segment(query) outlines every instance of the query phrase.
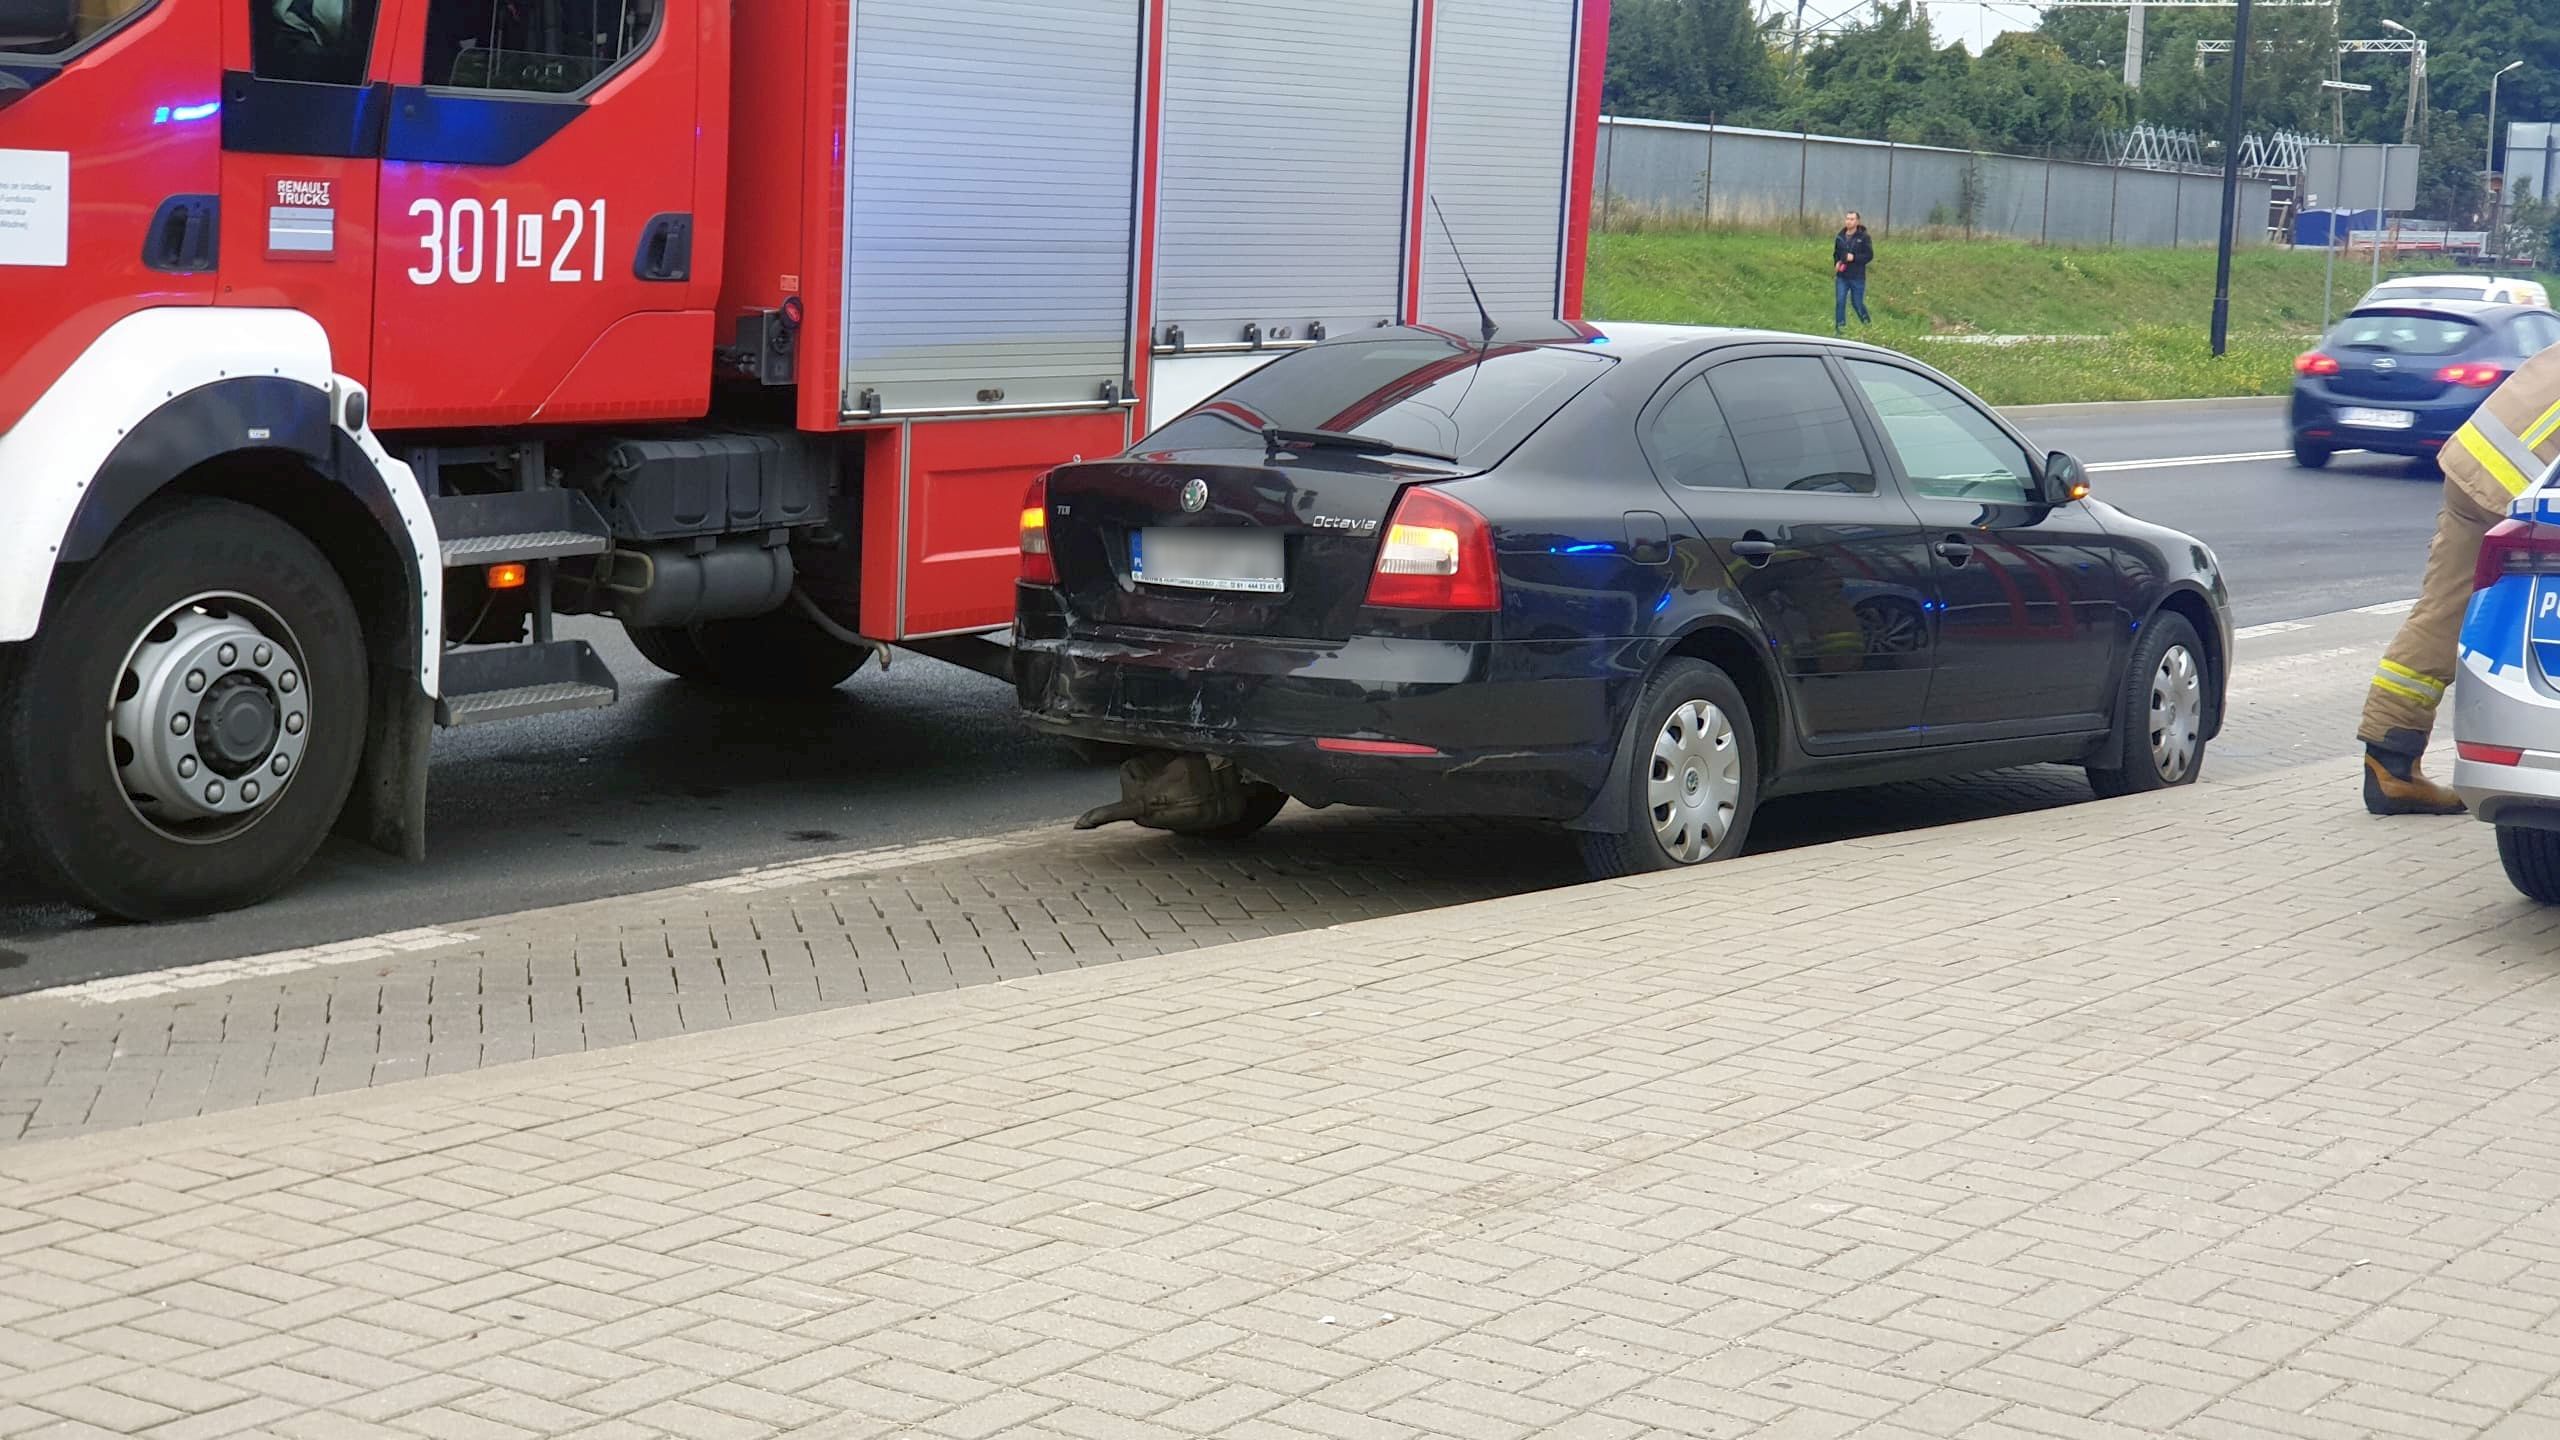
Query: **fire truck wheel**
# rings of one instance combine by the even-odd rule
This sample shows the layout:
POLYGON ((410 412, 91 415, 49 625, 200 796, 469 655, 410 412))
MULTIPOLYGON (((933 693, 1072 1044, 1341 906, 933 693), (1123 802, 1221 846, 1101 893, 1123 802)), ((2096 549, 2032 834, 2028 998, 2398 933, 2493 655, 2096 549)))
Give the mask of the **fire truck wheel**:
POLYGON ((67 896, 111 916, 145 921, 251 905, 285 886, 324 840, 349 794, 361 755, 368 702, 361 622, 334 567, 308 539, 273 515, 228 500, 188 499, 164 506, 118 537, 57 596, 37 637, 20 648, 0 700, 0 786, 0 827, 67 896))
POLYGON ((736 693, 768 697, 808 696, 833 690, 871 658, 872 650, 843 644, 794 611, 785 610, 751 618, 680 627, 625 627, 636 649, 654 665, 682 679, 736 693))

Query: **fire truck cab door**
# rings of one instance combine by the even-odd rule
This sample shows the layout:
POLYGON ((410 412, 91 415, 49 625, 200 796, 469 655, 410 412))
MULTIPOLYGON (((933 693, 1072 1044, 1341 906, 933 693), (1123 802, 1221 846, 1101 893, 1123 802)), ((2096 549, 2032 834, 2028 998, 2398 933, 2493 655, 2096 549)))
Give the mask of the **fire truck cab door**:
POLYGON ((389 79, 387 34, 410 0, 225 0, 218 304, 299 309, 318 319, 330 337, 332 367, 359 380, 369 380, 373 327, 373 222, 380 169, 379 144, 389 79))
POLYGON ((384 134, 376 297, 381 344, 373 379, 377 428, 451 427, 602 418, 649 419, 701 414, 709 398, 717 235, 697 198, 697 127, 707 107, 725 107, 725 82, 705 88, 702 61, 707 26, 726 24, 726 5, 709 0, 403 0, 384 134))

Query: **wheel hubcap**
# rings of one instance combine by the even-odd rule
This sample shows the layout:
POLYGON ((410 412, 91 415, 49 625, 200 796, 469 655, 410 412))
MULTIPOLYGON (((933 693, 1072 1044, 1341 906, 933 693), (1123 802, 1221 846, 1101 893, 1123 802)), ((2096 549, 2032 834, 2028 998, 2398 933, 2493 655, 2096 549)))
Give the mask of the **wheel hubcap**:
POLYGON ((1722 710, 1707 701, 1691 701, 1674 708, 1653 744, 1647 798, 1657 840, 1667 854, 1683 863, 1696 863, 1710 856, 1731 830, 1742 796, 1742 759, 1734 729, 1722 710))
POLYGON ((2149 732, 2153 762, 2161 779, 2172 783, 2185 779, 2195 765, 2200 744, 2204 704, 2201 668, 2189 648, 2179 644, 2167 650, 2152 678, 2149 707, 2149 732))
POLYGON ((205 593, 173 607, 143 633, 128 653, 109 704, 109 752, 129 807, 144 822, 170 839, 210 842, 237 833, 274 805, 298 772, 310 737, 310 699, 302 652, 292 632, 271 610, 241 595, 205 593))

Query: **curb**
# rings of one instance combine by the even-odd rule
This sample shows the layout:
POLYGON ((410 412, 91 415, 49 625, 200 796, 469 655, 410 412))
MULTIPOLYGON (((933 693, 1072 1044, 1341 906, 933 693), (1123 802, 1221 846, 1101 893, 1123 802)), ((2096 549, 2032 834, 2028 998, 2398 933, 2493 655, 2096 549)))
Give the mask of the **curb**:
POLYGON ((2014 421, 2098 418, 2118 414, 2142 415, 2205 412, 2244 414, 2280 411, 2287 402, 2286 396, 2255 396, 2108 402, 2078 402, 2002 407, 1998 411, 2014 421))

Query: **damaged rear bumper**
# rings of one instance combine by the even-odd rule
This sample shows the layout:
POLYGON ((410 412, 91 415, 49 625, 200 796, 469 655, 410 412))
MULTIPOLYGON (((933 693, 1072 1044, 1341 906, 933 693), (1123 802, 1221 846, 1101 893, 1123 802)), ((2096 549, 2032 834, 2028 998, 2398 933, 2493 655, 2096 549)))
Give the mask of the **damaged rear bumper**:
POLYGON ((1607 776, 1623 711, 1642 672, 1616 641, 1441 641, 1369 637, 1315 641, 1110 629, 1067 635, 1063 617, 1027 606, 1013 646, 1017 697, 1034 726, 1059 735, 1231 758, 1242 771, 1309 805, 1344 804, 1412 812, 1568 820, 1584 813, 1607 776))

